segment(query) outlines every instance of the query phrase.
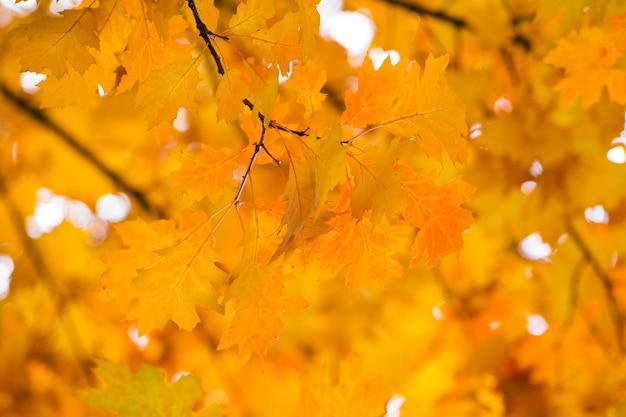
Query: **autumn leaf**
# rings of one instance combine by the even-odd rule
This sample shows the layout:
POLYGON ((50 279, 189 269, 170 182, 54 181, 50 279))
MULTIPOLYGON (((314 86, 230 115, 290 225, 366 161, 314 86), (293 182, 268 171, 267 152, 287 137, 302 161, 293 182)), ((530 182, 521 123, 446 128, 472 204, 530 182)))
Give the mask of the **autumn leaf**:
POLYGON ((622 104, 626 104, 626 97, 624 93, 626 85, 626 72, 619 63, 626 51, 626 36, 622 33, 626 15, 616 15, 607 20, 608 25, 601 27, 591 27, 583 28, 578 34, 572 34, 566 39, 561 39, 555 48, 546 57, 544 61, 565 70, 565 77, 557 83, 555 88, 563 93, 563 102, 568 105, 576 96, 580 97, 583 107, 588 108, 599 101, 604 87, 608 90, 610 100, 622 104))
POLYGON ((414 245, 415 255, 411 262, 412 266, 416 265, 428 251, 428 266, 434 266, 439 258, 451 253, 458 254, 463 245, 462 233, 469 228, 473 220, 471 212, 459 206, 471 198, 474 192, 474 187, 457 178, 446 184, 439 186, 435 181, 438 175, 437 171, 431 171, 422 176, 407 168, 407 172, 402 179, 402 188, 407 191, 406 200, 406 205, 402 215, 407 222, 419 229, 414 245))
POLYGON ((90 52, 90 48, 98 48, 98 38, 94 32, 96 27, 92 9, 88 7, 81 10, 70 10, 63 12, 61 17, 44 16, 27 25, 20 26, 12 32, 12 48, 20 57, 22 69, 37 72, 49 72, 54 76, 59 78, 69 71, 73 70, 83 74, 95 61, 90 52))
POLYGON ((212 248, 212 235, 214 226, 204 213, 200 211, 196 213, 184 213, 180 226, 176 227, 173 221, 160 221, 149 223, 139 220, 119 225, 115 229, 123 238, 124 242, 129 248, 116 251, 104 258, 104 262, 112 262, 112 270, 109 275, 117 278, 108 285, 125 300, 137 300, 137 303, 128 314, 128 320, 137 320, 137 326, 142 333, 161 327, 170 319, 182 328, 191 329, 198 323, 199 318, 196 312, 196 305, 206 308, 217 304, 218 292, 213 286, 224 279, 224 275, 215 265, 219 258, 212 248), (121 282, 119 276, 125 277, 121 282), (124 287, 115 289, 116 285, 124 287), (128 282, 131 278, 130 289, 128 282))
POLYGON ((199 201, 206 196, 213 204, 227 190, 229 184, 234 187, 236 183, 233 178, 234 172, 237 167, 237 155, 231 155, 229 151, 215 149, 209 146, 203 145, 200 150, 200 154, 194 157, 188 156, 183 159, 179 170, 173 172, 171 178, 176 183, 179 188, 184 190, 195 201, 199 201))
POLYGON ((196 100, 197 86, 199 78, 198 69, 201 60, 197 58, 189 61, 180 61, 165 68, 161 71, 155 72, 145 80, 138 93, 138 100, 143 103, 141 107, 145 112, 150 126, 166 121, 171 122, 176 118, 177 112, 180 107, 193 111, 197 105, 196 100), (166 91, 162 91, 163 86, 168 86, 166 91))
POLYGON ((384 127, 396 135, 405 138, 414 138, 428 157, 441 160, 444 149, 453 162, 464 162, 467 154, 465 142, 467 127, 465 120, 465 108, 458 98, 450 89, 443 74, 450 58, 446 55, 436 58, 431 55, 427 59, 423 70, 414 62, 392 65, 390 59, 386 59, 378 70, 374 70, 372 62, 367 60, 358 73, 359 84, 356 92, 348 91, 346 95, 346 110, 342 116, 342 122, 357 127, 373 126, 373 128, 384 127))
POLYGON ((165 381, 165 372, 150 365, 142 365, 137 372, 132 372, 123 364, 115 364, 103 359, 95 359, 97 366, 95 373, 107 387, 103 389, 88 389, 78 392, 79 397, 87 401, 91 407, 111 411, 122 417, 132 417, 142 415, 164 415, 182 417, 196 415, 193 411, 194 404, 200 400, 204 394, 198 379, 193 375, 183 375, 177 381, 170 384, 165 381))
POLYGON ((335 2, 308 0, 245 1, 152 0, 48 1, 3 1, 0 12, 0 416, 331 416, 616 416, 624 414, 626 315, 624 243, 626 239, 626 176, 624 1, 620 0, 470 0, 462 2, 396 0, 335 2))
POLYGON ((332 277, 342 274, 345 278, 346 287, 352 291, 371 282, 376 282, 382 289, 388 280, 400 278, 403 274, 403 267, 399 260, 400 256, 408 247, 408 237, 410 232, 407 228, 389 225, 384 222, 374 225, 367 216, 360 220, 353 219, 348 213, 334 217, 329 223, 333 230, 317 239, 315 252, 323 268, 332 277))
POLYGON ((235 299, 235 311, 231 325, 223 334, 219 343, 218 349, 224 349, 236 344, 240 355, 244 359, 255 353, 260 357, 264 358, 268 348, 278 340, 282 326, 280 318, 285 311, 296 311, 306 307, 307 303, 304 299, 284 296, 281 281, 274 277, 273 271, 277 265, 269 266, 263 266, 253 262, 244 261, 234 269, 232 276, 233 282, 226 294, 226 300, 235 299))

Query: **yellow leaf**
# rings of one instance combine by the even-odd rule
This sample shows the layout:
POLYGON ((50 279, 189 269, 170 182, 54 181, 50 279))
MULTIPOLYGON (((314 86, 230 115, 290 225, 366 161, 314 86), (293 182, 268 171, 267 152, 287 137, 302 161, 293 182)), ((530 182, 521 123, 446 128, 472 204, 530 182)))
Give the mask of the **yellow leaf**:
POLYGON ((203 397, 203 391, 197 378, 193 375, 185 375, 172 384, 165 381, 165 372, 150 365, 143 364, 137 372, 132 372, 123 364, 115 364, 103 359, 95 358, 97 366, 95 373, 105 384, 106 388, 94 389, 85 389, 78 392, 79 397, 87 401, 92 407, 113 412, 120 417, 156 416, 189 417, 193 415, 193 406, 203 397))
POLYGON ((231 155, 229 151, 225 150, 219 150, 206 145, 202 145, 199 156, 193 157, 188 156, 183 159, 180 169, 172 173, 171 178, 183 192, 187 193, 194 201, 198 201, 206 197, 214 204, 227 189, 233 190, 236 183, 233 177, 233 174, 238 165, 236 157, 239 155, 231 155))
POLYGON ((470 227, 473 219, 472 215, 468 210, 461 208, 460 204, 468 201, 474 193, 474 187, 457 178, 450 182, 440 186, 435 183, 438 173, 434 170, 422 176, 409 169, 402 180, 402 186, 407 191, 406 204, 403 214, 405 220, 419 229, 417 236, 414 243, 415 255, 411 262, 412 266, 416 265, 422 258, 424 254, 428 251, 428 267, 434 266, 439 258, 451 253, 458 254, 463 245, 462 233, 470 227))
POLYGON ((150 223, 139 220, 118 224, 115 229, 129 248, 120 250, 104 258, 104 262, 115 262, 109 275, 116 278, 110 281, 108 286, 122 285, 121 289, 129 292, 125 294, 118 290, 114 292, 128 300, 137 300, 127 317, 130 320, 138 320, 137 327, 142 334, 156 328, 160 328, 170 319, 180 327, 188 330, 194 327, 199 321, 195 306, 207 307, 216 307, 218 294, 214 286, 225 278, 223 272, 214 265, 220 259, 212 247, 214 226, 202 211, 194 213, 184 212, 181 224, 177 228, 173 221, 162 220, 150 223), (127 279, 132 279, 128 289, 127 279))
POLYGON ((608 90, 610 100, 622 104, 626 104, 626 72, 621 68, 620 63, 626 52, 626 35, 623 29, 626 18, 626 14, 612 16, 608 21, 608 26, 600 27, 586 27, 577 34, 572 34, 566 39, 561 39, 555 48, 546 56, 545 61, 559 68, 565 69, 566 75, 555 88, 563 93, 562 99, 564 104, 569 104, 575 96, 580 96, 583 107, 588 108, 599 101, 605 86, 608 90))
POLYGON ((153 72, 140 87, 137 99, 139 107, 145 111, 149 126, 153 126, 163 122, 171 123, 176 117, 179 108, 182 107, 193 112, 197 106, 196 98, 198 81, 199 81, 198 66, 201 61, 199 57, 191 61, 179 61, 160 71, 153 72))
POLYGON ((236 344, 241 357, 247 359, 253 352, 263 359, 268 348, 276 342, 282 328, 281 315, 286 311, 297 311, 307 306, 306 301, 300 298, 284 296, 282 284, 275 275, 276 264, 272 266, 265 266, 249 261, 243 261, 234 270, 232 276, 234 280, 226 294, 226 300, 235 299, 235 312, 231 326, 222 334, 218 349, 224 349, 236 344))
POLYGON ((21 58, 22 69, 43 73, 49 73, 58 78, 62 77, 66 72, 74 70, 82 74, 95 62, 93 57, 90 53, 90 48, 98 48, 98 38, 95 33, 96 27, 91 7, 80 10, 70 10, 63 12, 61 17, 44 16, 27 25, 20 26, 11 32, 13 53, 18 54, 21 58))

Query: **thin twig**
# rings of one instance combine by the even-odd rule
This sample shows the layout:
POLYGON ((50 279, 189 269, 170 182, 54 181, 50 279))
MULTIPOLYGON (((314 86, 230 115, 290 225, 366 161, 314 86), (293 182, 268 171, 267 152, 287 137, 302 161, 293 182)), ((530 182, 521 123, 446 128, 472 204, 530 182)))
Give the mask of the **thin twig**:
POLYGON ((619 348, 623 354, 626 350, 623 339, 624 333, 624 326, 623 314, 620 308, 614 292, 614 285, 596 258, 592 254, 590 249, 574 227, 570 223, 567 227, 567 232, 572 238, 575 244, 585 259, 587 261, 602 284, 608 301, 608 307, 609 313, 613 321, 619 348))
POLYGON ((219 56, 212 42, 213 39, 218 38, 228 41, 230 39, 225 36, 219 35, 209 30, 206 25, 202 20, 200 16, 194 0, 189 0, 187 1, 189 9, 192 11, 195 20, 196 26, 199 32, 199 36, 203 39, 209 50, 216 64, 219 75, 224 75, 225 72, 219 56))
POLYGON ((143 209, 159 217, 164 217, 163 211, 159 208, 150 203, 148 199, 142 191, 130 184, 120 175, 95 156, 95 154, 81 143, 73 136, 49 117, 44 111, 34 106, 25 99, 19 96, 12 91, 4 84, 0 82, 0 93, 9 101, 21 110, 39 122, 46 128, 52 132, 74 151, 95 167, 107 177, 118 187, 135 199, 143 209))
MULTIPOLYGON (((283 131, 299 137, 308 136, 309 134, 309 130, 308 126, 305 130, 294 130, 286 127, 280 124, 274 120, 270 120, 268 127, 273 128, 277 130, 283 131)), ((243 101, 244 105, 252 111, 254 108, 254 104, 248 99, 246 97, 243 101)), ((258 116, 261 122, 264 123, 265 117, 263 114, 259 112, 258 116)))

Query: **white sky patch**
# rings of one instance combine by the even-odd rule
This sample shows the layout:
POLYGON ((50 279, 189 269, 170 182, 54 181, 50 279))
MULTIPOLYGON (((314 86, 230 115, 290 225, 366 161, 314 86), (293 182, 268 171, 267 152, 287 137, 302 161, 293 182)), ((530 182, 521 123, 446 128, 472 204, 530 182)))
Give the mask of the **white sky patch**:
POLYGON ((146 348, 150 341, 150 337, 147 335, 141 335, 140 337, 137 327, 134 325, 130 325, 128 329, 128 335, 131 340, 138 348, 142 350, 146 348))
POLYGON ((27 217, 25 226, 27 234, 34 239, 39 238, 42 234, 51 232, 65 220, 75 227, 88 233, 90 244, 98 245, 106 238, 109 223, 123 221, 129 213, 131 204, 129 198, 123 193, 107 194, 99 198, 96 204, 96 213, 93 212, 87 204, 79 200, 72 199, 66 196, 58 195, 46 188, 40 188, 37 192, 37 201, 33 215, 27 217))
POLYGON ((489 327, 494 330, 500 327, 501 323, 498 321, 493 321, 489 323, 489 327))
POLYGON ((475 123, 470 127, 469 132, 469 137, 472 141, 473 140, 481 136, 483 132, 482 131, 482 124, 480 123, 475 123))
POLYGON ((7 297, 9 293, 11 276, 14 270, 14 263, 11 257, 0 253, 0 300, 1 300, 7 297))
POLYGON ((614 163, 618 164, 622 164, 626 163, 626 153, 624 147, 626 144, 626 112, 625 114, 625 121, 623 129, 618 137, 614 138, 611 143, 613 145, 618 145, 613 147, 608 151, 606 156, 608 160, 614 163))
POLYGON ((0 0, 0 27, 5 27, 12 21, 15 16, 24 16, 31 13, 37 9, 37 0, 27 0, 22 2, 16 3, 15 0, 0 0))
POLYGON ((498 115, 506 113, 511 113, 513 109, 512 103, 506 98, 504 97, 500 97, 495 101, 494 106, 494 112, 498 115))
POLYGON ((612 148, 607 152, 606 156, 609 161, 618 164, 624 164, 626 161, 626 153, 623 146, 619 145, 612 148))
POLYGON ((96 212, 99 217, 112 223, 119 222, 125 219, 130 209, 130 199, 123 193, 120 192, 116 194, 108 193, 99 198, 96 203, 96 212))
POLYGON ((100 98, 104 97, 108 95, 106 91, 104 89, 101 84, 98 84, 97 87, 97 91, 100 98))
POLYGON ((320 33, 323 37, 333 39, 347 50, 348 54, 351 58, 350 63, 359 65, 365 53, 369 47, 373 38, 375 30, 375 26, 371 19, 362 13, 353 11, 343 11, 343 2, 340 0, 323 0, 318 4, 317 9, 320 15, 320 33))
POLYGON ((522 183, 520 188, 522 193, 525 195, 528 195, 536 188, 537 184, 535 181, 524 181, 526 182, 522 183))
POLYGON ((184 132, 188 130, 189 128, 188 112, 186 108, 180 107, 177 112, 177 115, 173 123, 173 127, 178 131, 180 132, 184 132))
POLYGON ((381 48, 372 48, 368 54, 373 63, 374 69, 378 70, 382 65, 389 56, 389 58, 391 65, 395 65, 399 62, 401 58, 399 53, 395 50, 390 50, 386 51, 381 48))
POLYGON ((49 10, 52 14, 58 14, 63 11, 69 9, 75 8, 80 4, 82 0, 57 0, 51 2, 49 10))
POLYGON ((41 89, 38 86, 38 84, 43 81, 47 78, 46 74, 37 73, 37 72, 28 71, 20 73, 20 84, 24 92, 31 94, 35 93, 41 89))
POLYGON ((445 316, 442 309, 440 308, 446 303, 444 302, 440 302, 438 303, 432 307, 432 316, 437 320, 442 320, 446 317, 445 316))
POLYGON ((400 409, 405 402, 406 398, 399 394, 394 394, 391 398, 386 405, 386 412, 384 417, 400 417, 401 413, 400 414, 400 409))
POLYGON ((539 160, 534 160, 531 165, 529 169, 529 173, 535 178, 541 175, 543 171, 543 167, 539 160))
POLYGON ((584 213, 585 215, 585 219, 590 223, 597 223, 608 224, 609 220, 608 214, 602 205, 597 205, 593 207, 586 208, 584 213))
POLYGON ((68 199, 65 197, 56 195, 46 188, 40 188, 37 192, 37 201, 34 212, 32 216, 27 217, 25 226, 28 235, 32 238, 38 238, 44 233, 50 233, 56 227, 62 223, 65 217, 65 212, 68 199))
POLYGON ((190 375, 192 373, 185 371, 181 371, 176 373, 170 378, 170 382, 174 383, 181 379, 184 376, 190 375))
POLYGON ((67 203, 66 208, 65 218, 75 227, 81 229, 87 229, 94 220, 94 216, 90 209, 84 202, 77 200, 72 200, 67 203))
POLYGON ((540 234, 536 232, 529 235, 520 242, 518 248, 519 253, 525 258, 531 260, 538 260, 543 259, 547 257, 552 253, 552 249, 549 244, 544 242, 540 234))
POLYGON ((543 334, 547 331, 549 327, 548 323, 544 317, 538 314, 527 313, 526 314, 526 319, 527 321, 526 326, 528 333, 534 336, 539 336, 543 334))

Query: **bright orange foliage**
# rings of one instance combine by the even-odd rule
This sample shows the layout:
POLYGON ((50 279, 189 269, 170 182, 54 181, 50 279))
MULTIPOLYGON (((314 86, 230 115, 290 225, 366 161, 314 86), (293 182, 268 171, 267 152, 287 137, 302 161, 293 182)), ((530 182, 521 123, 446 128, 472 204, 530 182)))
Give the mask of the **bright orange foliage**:
POLYGON ((3 0, 0 6, 0 416, 424 416, 620 416, 626 414, 626 249, 626 124, 626 2, 618 0, 347 0, 343 2, 304 0, 100 0, 31 2, 3 0), (359 51, 342 47, 337 31, 344 29, 367 44, 359 51))

